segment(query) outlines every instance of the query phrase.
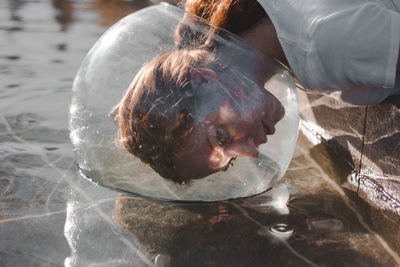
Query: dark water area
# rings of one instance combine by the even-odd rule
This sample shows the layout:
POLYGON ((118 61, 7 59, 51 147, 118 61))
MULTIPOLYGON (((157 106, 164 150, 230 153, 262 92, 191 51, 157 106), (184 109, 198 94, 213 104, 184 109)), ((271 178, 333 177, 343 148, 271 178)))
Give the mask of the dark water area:
POLYGON ((72 82, 82 60, 93 44, 107 28, 122 17, 159 1, 141 0, 132 1, 112 0, 85 1, 5 0, 0 2, 0 266, 261 266, 400 266, 400 234, 399 223, 347 194, 346 190, 334 183, 352 172, 345 165, 337 165, 337 160, 322 146, 312 146, 301 134, 293 160, 281 184, 262 195, 240 200, 188 205, 153 201, 118 193, 85 180, 77 172, 72 145, 69 140, 68 117, 72 82), (380 222, 382 215, 387 219, 381 225, 384 235, 378 233, 378 226, 372 220, 380 222))

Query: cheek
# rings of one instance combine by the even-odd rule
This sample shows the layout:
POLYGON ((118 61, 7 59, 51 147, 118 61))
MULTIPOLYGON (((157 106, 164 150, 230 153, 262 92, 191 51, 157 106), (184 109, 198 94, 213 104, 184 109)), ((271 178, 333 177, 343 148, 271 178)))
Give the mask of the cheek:
POLYGON ((204 135, 196 135, 191 137, 184 150, 184 152, 181 156, 181 158, 184 163, 186 162, 186 166, 190 169, 199 169, 206 168, 210 165, 209 160, 212 153, 211 149, 204 135))
POLYGON ((211 153, 208 160, 209 160, 210 166, 212 168, 218 168, 222 166, 226 160, 226 158, 225 154, 223 150, 219 148, 215 148, 211 153))

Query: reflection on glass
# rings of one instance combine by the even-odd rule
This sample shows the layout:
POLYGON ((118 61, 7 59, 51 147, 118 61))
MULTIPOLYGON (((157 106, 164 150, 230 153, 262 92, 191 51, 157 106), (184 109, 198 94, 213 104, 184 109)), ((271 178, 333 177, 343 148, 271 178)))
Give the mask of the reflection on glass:
POLYGON ((251 76, 236 72, 228 65, 218 61, 215 54, 205 50, 179 50, 155 58, 145 65, 137 74, 118 107, 112 111, 112 115, 119 115, 120 139, 125 149, 149 165, 163 177, 180 183, 204 177, 219 171, 226 171, 236 158, 243 156, 258 158, 260 154, 259 146, 267 142, 267 135, 275 134, 275 124, 284 116, 284 109, 279 100, 261 86, 251 81, 251 76))
POLYGON ((144 9, 123 19, 107 31, 92 48, 83 62, 74 82, 70 125, 72 143, 76 149, 77 161, 83 175, 103 185, 156 198, 186 200, 216 200, 248 196, 263 192, 279 180, 288 166, 297 140, 298 120, 297 97, 294 84, 285 68, 266 56, 260 58, 256 50, 247 46, 238 38, 222 30, 217 29, 190 15, 184 16, 184 10, 165 4, 144 9))

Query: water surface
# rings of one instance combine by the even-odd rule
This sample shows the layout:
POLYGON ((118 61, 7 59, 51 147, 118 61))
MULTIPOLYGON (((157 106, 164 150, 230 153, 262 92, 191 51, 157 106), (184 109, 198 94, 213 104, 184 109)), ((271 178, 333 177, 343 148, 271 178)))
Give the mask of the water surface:
POLYGON ((92 45, 109 26, 121 17, 158 1, 47 1, 43 0, 27 1, 8 0, 0 2, 0 213, 0 265, 5 266, 139 266, 381 266, 400 266, 399 222, 386 223, 387 234, 382 238, 364 215, 377 214, 365 204, 348 197, 334 181, 345 178, 351 171, 344 166, 336 167, 323 147, 313 147, 301 136, 294 158, 285 177, 285 183, 257 197, 209 204, 187 205, 152 201, 123 194, 92 184, 77 173, 68 131, 68 108, 70 103, 72 82, 81 61, 92 45))

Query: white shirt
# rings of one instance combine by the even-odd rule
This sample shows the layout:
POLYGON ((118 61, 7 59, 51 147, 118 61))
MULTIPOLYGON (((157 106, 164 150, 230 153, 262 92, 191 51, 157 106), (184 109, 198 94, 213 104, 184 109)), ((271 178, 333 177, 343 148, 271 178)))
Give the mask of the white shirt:
POLYGON ((345 90, 335 95, 345 101, 355 104, 363 104, 378 103, 391 94, 400 94, 400 79, 396 79, 396 67, 400 45, 400 0, 258 0, 274 24, 280 43, 288 60, 290 66, 299 82, 308 89, 317 91, 336 90, 345 90))

